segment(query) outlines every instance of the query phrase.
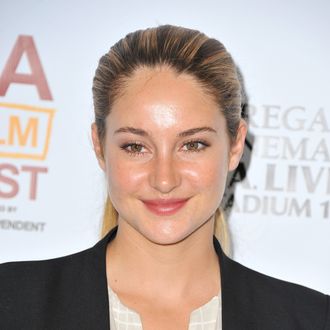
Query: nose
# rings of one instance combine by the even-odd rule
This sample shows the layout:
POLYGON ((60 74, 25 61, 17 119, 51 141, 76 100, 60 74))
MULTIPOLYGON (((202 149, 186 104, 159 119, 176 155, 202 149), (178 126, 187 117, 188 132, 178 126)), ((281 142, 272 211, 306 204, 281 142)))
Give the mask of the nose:
POLYGON ((151 186, 155 189, 164 194, 169 193, 181 184, 181 178, 180 173, 177 162, 176 162, 171 155, 166 157, 157 157, 154 161, 152 165, 152 169, 149 176, 149 181, 151 186))

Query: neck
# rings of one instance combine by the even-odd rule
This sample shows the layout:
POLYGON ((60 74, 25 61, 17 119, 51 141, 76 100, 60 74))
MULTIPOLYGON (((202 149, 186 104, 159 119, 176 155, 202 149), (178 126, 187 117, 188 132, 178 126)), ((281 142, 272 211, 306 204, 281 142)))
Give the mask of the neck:
POLYGON ((218 294, 220 287, 220 276, 218 259, 213 244, 213 232, 214 220, 211 219, 185 239, 175 244, 167 245, 160 245, 149 241, 123 220, 119 224, 117 234, 114 240, 109 244, 107 252, 107 270, 108 284, 116 293, 124 292, 124 296, 127 292, 140 294, 136 291, 143 290, 143 295, 153 297, 157 294, 170 300, 195 294, 204 294, 208 296, 213 296, 218 294))

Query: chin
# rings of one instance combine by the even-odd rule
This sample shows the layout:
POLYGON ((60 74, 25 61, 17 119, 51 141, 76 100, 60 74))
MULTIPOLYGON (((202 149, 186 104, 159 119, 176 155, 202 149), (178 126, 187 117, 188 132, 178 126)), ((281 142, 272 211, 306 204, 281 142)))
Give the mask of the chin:
POLYGON ((159 245, 166 246, 178 244, 186 239, 188 237, 146 237, 148 240, 154 244, 159 245))
POLYGON ((183 241, 191 236, 198 228, 176 228, 176 226, 167 225, 167 226, 162 225, 161 228, 149 228, 141 234, 151 242, 155 244, 162 245, 172 245, 177 244, 183 241))

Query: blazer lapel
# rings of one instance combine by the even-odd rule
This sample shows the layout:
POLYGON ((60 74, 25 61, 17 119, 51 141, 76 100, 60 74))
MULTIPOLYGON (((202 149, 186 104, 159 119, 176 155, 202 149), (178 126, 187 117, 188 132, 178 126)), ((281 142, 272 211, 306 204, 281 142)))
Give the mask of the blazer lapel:
POLYGON ((243 267, 225 255, 218 240, 214 237, 214 246, 219 258, 221 281, 221 292, 222 314, 222 329, 225 330, 253 330, 257 329, 256 325, 254 321, 252 306, 251 302, 247 299, 252 295, 247 293, 252 289, 247 287, 245 279, 241 278, 242 272, 239 270, 243 267))
POLYGON ((90 257, 88 258, 86 266, 90 273, 84 276, 85 284, 83 283, 86 287, 92 287, 93 291, 87 299, 89 300, 90 308, 91 313, 87 317, 95 329, 104 330, 109 330, 110 328, 109 306, 108 291, 106 271, 106 249, 108 244, 115 236, 117 231, 117 227, 115 227, 101 240, 91 249, 90 257))

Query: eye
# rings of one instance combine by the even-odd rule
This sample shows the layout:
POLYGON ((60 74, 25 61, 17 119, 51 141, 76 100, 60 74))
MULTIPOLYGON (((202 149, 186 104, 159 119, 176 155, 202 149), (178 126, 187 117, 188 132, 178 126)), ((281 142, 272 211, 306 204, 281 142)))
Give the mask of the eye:
POLYGON ((121 149, 122 149, 126 152, 132 155, 141 155, 147 152, 146 151, 145 147, 142 144, 138 143, 128 143, 123 145, 122 144, 121 149))
POLYGON ((197 140, 195 141, 190 141, 185 143, 183 147, 183 150, 187 152, 198 152, 204 150, 207 146, 208 148, 209 144, 203 141, 197 140))

